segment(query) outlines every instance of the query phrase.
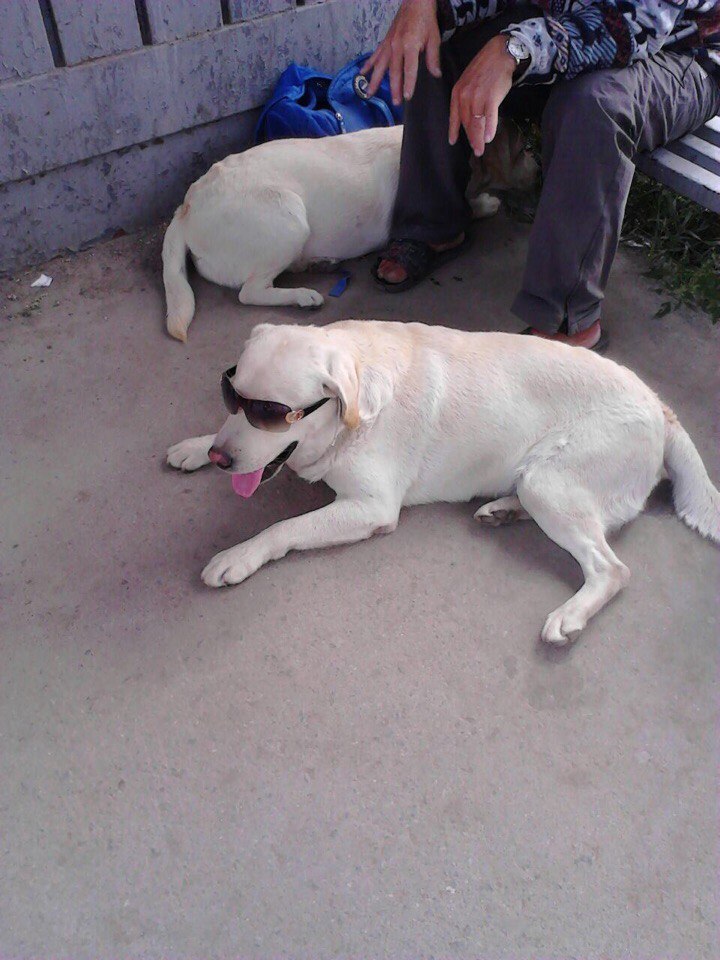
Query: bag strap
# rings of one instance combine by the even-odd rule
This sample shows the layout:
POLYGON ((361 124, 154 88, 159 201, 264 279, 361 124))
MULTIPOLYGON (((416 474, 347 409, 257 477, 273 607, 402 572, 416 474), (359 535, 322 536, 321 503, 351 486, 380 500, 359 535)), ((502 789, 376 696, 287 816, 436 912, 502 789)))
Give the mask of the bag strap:
POLYGON ((365 101, 366 102, 371 103, 380 109, 386 121, 386 125, 390 127, 395 125, 395 120, 386 102, 381 98, 374 96, 365 101))

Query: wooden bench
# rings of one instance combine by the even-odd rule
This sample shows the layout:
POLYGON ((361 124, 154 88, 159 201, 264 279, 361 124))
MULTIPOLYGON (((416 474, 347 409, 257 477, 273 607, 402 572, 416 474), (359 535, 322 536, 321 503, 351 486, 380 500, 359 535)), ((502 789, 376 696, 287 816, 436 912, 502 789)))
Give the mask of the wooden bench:
POLYGON ((720 113, 695 132, 656 150, 649 154, 640 154, 636 165, 642 172, 681 195, 695 201, 711 211, 720 213, 720 113))

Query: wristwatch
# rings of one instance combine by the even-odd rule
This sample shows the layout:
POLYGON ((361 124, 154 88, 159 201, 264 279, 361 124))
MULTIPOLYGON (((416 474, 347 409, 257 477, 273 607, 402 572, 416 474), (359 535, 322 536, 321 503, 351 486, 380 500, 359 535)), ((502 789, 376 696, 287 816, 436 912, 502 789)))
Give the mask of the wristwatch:
POLYGON ((511 34, 506 38, 506 51, 512 56, 516 63, 516 71, 523 67, 527 66, 530 59, 530 50, 526 42, 511 34))

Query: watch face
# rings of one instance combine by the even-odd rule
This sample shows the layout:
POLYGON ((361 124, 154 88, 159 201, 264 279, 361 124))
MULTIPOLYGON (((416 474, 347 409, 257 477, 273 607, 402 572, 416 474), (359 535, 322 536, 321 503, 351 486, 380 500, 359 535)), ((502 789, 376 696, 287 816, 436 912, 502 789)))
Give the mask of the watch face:
POLYGON ((511 36, 508 41, 507 47, 512 56, 519 60, 526 60, 529 56, 529 51, 525 43, 513 36, 511 36))

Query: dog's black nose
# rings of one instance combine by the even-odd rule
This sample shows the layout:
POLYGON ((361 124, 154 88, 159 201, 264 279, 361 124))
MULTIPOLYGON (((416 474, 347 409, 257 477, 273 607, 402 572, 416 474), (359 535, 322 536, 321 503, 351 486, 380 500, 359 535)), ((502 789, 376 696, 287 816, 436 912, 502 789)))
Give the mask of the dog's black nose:
POLYGON ((233 458, 224 450, 213 445, 208 452, 208 457, 211 462, 223 469, 229 469, 233 463, 233 458))

